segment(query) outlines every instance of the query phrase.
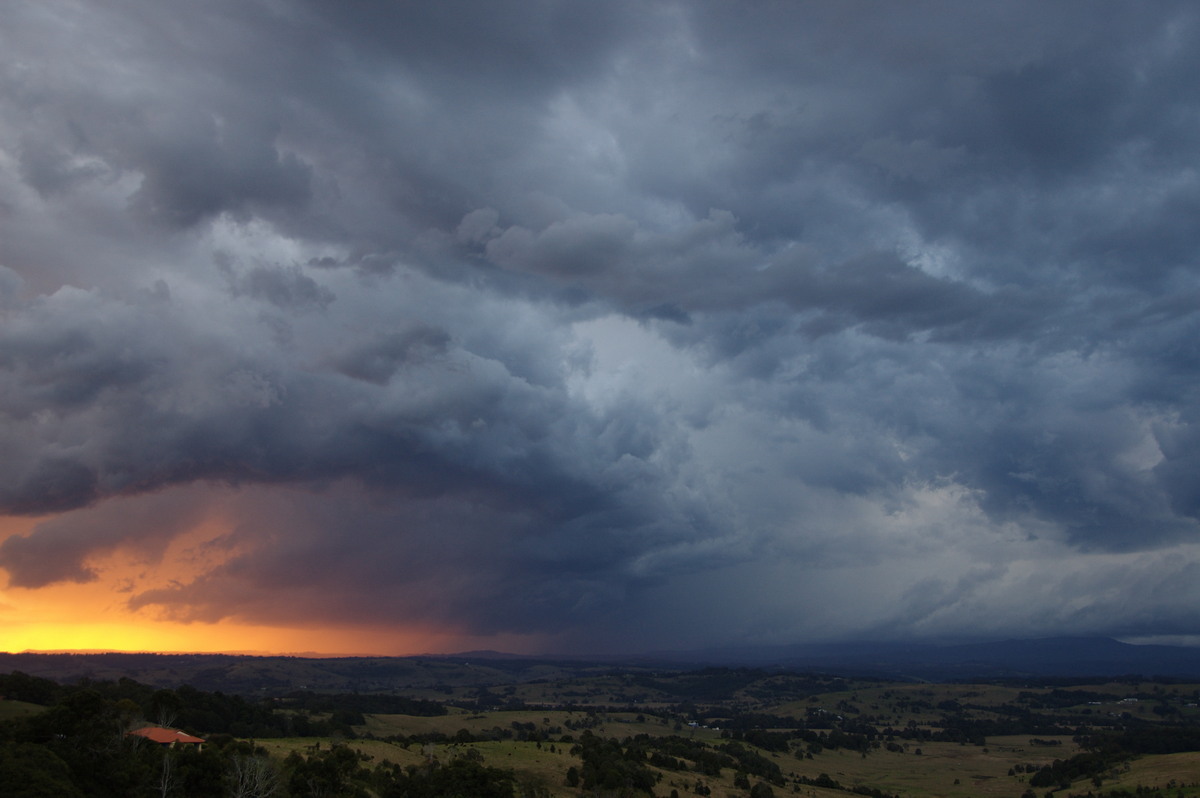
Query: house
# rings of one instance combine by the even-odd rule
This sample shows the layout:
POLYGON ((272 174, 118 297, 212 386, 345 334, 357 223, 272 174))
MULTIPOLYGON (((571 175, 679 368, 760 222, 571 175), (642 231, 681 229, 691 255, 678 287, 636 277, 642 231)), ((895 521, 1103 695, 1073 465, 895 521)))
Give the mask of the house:
POLYGON ((197 750, 201 749, 205 740, 185 733, 178 730, 160 727, 145 727, 130 732, 127 734, 139 736, 165 747, 171 747, 191 745, 196 746, 197 750))

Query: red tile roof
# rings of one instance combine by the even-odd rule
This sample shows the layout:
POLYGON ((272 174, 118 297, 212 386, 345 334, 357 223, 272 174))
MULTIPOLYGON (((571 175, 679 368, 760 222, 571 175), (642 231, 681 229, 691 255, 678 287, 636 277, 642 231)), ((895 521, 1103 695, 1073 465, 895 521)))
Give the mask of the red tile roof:
POLYGON ((201 744, 205 742, 202 738, 196 737, 177 730, 158 727, 145 727, 129 732, 129 734, 141 736, 157 743, 170 745, 175 743, 196 744, 201 744))

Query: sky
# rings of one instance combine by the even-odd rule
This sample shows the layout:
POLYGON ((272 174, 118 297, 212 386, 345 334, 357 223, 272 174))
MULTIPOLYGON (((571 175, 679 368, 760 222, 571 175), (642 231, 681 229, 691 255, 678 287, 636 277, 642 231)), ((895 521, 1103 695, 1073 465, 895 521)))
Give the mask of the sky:
POLYGON ((1191 2, 806 2, 715 0, 385 2, 381 0, 9 0, 0 26, 0 650, 96 649, 407 654, 488 649, 524 653, 614 653, 855 640, 936 640, 1084 635, 1193 643, 1200 630, 1200 7, 1191 2))

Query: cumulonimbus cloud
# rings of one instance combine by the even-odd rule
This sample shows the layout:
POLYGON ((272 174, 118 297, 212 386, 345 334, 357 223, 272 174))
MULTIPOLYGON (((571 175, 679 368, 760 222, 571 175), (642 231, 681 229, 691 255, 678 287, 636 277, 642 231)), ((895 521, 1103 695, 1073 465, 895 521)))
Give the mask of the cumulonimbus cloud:
MULTIPOLYGON (((60 516, 0 545, 0 566, 23 588, 96 578, 94 559, 129 546, 152 558, 188 524, 114 523, 111 508, 174 501, 203 485, 229 494, 239 544, 222 564, 184 584, 150 587, 132 601, 190 621, 242 615, 284 624, 271 590, 302 592, 292 576, 320 563, 327 621, 363 616, 362 590, 384 591, 373 620, 419 616, 485 633, 545 631, 618 648, 620 613, 644 610, 646 641, 690 616, 685 597, 707 578, 713 586, 711 639, 737 637, 758 612, 763 639, 884 628, 935 635, 991 601, 1016 617, 1080 622, 1088 613, 1050 617, 1028 600, 1027 560, 1050 556, 1081 591, 1099 591, 1082 562, 1150 569, 1161 552, 1191 552, 1200 504, 1195 462, 1198 325, 1194 169, 1198 14, 1189 6, 990 4, 969 7, 781 6, 662 2, 597 6, 460 3, 427 8, 285 2, 131 3, 102 8, 15 6, 0 38, 0 512, 60 516), (846 611, 809 619, 812 603, 786 597, 787 573, 819 583, 832 568, 869 574, 899 614, 887 617, 846 595, 846 611), (430 577, 455 588, 429 600, 430 577)), ((1143 608, 1111 627, 1174 634, 1182 612, 1149 577, 1138 577, 1143 608)))

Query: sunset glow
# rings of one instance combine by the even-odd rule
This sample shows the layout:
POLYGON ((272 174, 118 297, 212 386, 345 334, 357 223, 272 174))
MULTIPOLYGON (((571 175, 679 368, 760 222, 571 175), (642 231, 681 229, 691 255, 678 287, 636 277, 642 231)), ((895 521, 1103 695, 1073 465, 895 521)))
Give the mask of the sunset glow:
MULTIPOLYGON (((218 652, 263 654, 344 655, 403 655, 471 649, 482 641, 472 641, 469 636, 403 627, 366 629, 346 625, 338 628, 316 627, 273 627, 228 621, 183 623, 156 619, 151 611, 128 611, 114 585, 100 580, 86 585, 68 585, 36 590, 8 589, 0 592, 0 627, 4 630, 0 650, 9 652, 44 651, 218 652)), ((512 638, 502 641, 519 652, 528 641, 512 638)))
MULTIPOLYGON (((341 655, 401 655, 462 650, 500 643, 512 651, 523 651, 535 641, 515 636, 488 640, 472 639, 470 635, 429 628, 343 624, 336 627, 305 623, 299 618, 290 626, 274 626, 244 622, 234 616, 210 622, 179 622, 153 606, 135 610, 128 607, 129 598, 142 591, 187 582, 223 563, 233 552, 225 542, 232 531, 227 520, 215 515, 176 536, 158 553, 120 548, 86 562, 95 578, 84 582, 62 582, 34 589, 10 587, 0 590, 0 651, 89 651, 212 652, 268 654, 341 655)), ((48 519, 0 518, 1 539, 26 534, 48 519)))
POLYGON ((460 650, 460 641, 453 636, 396 630, 367 631, 350 629, 285 629, 225 623, 185 626, 130 617, 122 621, 102 621, 40 620, 6 625, 4 651, 15 653, 26 651, 122 651, 126 652, 279 654, 313 656, 402 656, 434 652, 460 650))

